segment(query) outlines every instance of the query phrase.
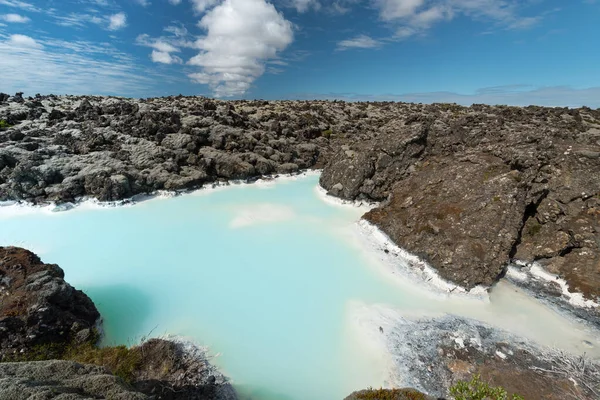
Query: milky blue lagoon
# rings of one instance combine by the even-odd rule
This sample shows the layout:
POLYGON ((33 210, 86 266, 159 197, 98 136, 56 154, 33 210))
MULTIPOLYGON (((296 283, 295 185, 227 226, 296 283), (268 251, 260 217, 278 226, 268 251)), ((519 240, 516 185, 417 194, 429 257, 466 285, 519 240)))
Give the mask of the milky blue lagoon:
POLYGON ((59 264, 66 271, 66 280, 92 297, 104 318, 105 344, 135 344, 144 336, 180 335, 210 347, 215 362, 243 394, 252 399, 326 400, 341 399, 355 389, 385 385, 389 378, 387 355, 378 342, 377 308, 384 307, 408 316, 437 315, 448 312, 477 318, 537 339, 546 344, 559 344, 566 349, 591 352, 580 343, 591 339, 582 327, 572 324, 504 282, 494 290, 490 301, 462 296, 444 297, 394 272, 356 224, 365 209, 328 203, 316 190, 317 174, 256 185, 236 185, 174 197, 161 197, 128 206, 102 207, 86 204, 64 212, 11 206, 0 208, 0 245, 18 245, 36 252, 46 262, 59 264))

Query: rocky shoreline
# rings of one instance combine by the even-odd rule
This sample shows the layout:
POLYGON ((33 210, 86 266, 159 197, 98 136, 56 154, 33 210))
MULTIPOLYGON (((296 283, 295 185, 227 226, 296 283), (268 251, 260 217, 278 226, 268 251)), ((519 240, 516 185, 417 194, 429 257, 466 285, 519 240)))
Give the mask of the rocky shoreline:
MULTIPOLYGON (((343 199, 381 202, 380 206, 363 216, 404 249, 426 261, 443 278, 468 290, 478 285, 489 286, 506 274, 509 261, 535 262, 566 281, 571 291, 581 293, 586 299, 596 302, 600 293, 600 115, 600 110, 476 105, 464 107, 451 104, 355 103, 316 101, 221 101, 199 97, 175 97, 140 99, 87 96, 45 96, 27 97, 0 95, 0 118, 6 127, 0 131, 0 201, 15 200, 36 204, 73 202, 85 196, 111 202, 162 190, 175 191, 194 189, 206 184, 234 180, 252 181, 264 176, 293 173, 308 169, 323 169, 320 183, 330 194, 343 199)), ((596 307, 587 310, 597 317, 596 307)))
POLYGON ((55 264, 44 264, 35 254, 23 249, 12 247, 0 247, 0 398, 14 400, 38 398, 56 398, 72 400, 94 398, 130 400, 158 399, 167 400, 200 400, 204 399, 236 400, 236 394, 226 378, 209 362, 204 350, 184 342, 160 339, 152 339, 130 349, 123 346, 101 348, 97 346, 100 337, 101 323, 100 315, 89 297, 65 282, 63 270, 55 264))

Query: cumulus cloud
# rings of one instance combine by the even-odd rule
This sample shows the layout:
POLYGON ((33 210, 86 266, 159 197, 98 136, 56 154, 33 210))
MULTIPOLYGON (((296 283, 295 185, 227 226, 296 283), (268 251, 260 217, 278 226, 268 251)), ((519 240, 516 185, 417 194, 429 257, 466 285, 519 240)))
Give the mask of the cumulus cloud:
POLYGON ((208 9, 216 5, 221 1, 219 0, 191 0, 193 7, 194 11, 198 13, 202 13, 206 11, 208 9))
POLYGON ((366 35, 360 35, 350 39, 349 39, 338 42, 337 47, 338 50, 346 50, 350 48, 375 48, 381 46, 381 42, 370 37, 366 35))
POLYGON ((205 14, 198 25, 206 31, 205 36, 197 40, 196 45, 202 52, 188 61, 190 65, 201 67, 201 71, 188 76, 195 82, 208 85, 217 97, 228 97, 242 95, 248 90, 253 82, 265 72, 265 64, 268 60, 276 58, 278 52, 283 51, 293 40, 293 25, 269 3, 264 0, 226 0, 205 14))
POLYGON ((0 20, 11 23, 26 23, 30 21, 29 17, 18 15, 20 14, 3 14, 5 15, 0 15, 0 20))
POLYGON ((151 54, 151 58, 153 62, 167 64, 181 64, 182 62, 181 58, 172 55, 168 52, 164 52, 155 50, 153 50, 151 54))
POLYGON ((28 36, 20 34, 12 34, 7 42, 9 45, 13 45, 17 48, 42 48, 43 46, 34 39, 28 36))
POLYGON ((123 28, 127 26, 127 18, 125 13, 121 12, 120 12, 113 15, 109 16, 109 24, 108 29, 111 30, 118 30, 123 28))
POLYGON ((380 9, 380 19, 397 24, 397 37, 402 39, 415 35, 424 33, 436 23, 453 19, 460 14, 472 18, 490 20, 506 29, 521 29, 530 27, 541 21, 542 16, 524 17, 519 15, 519 8, 523 3, 516 0, 434 0, 430 1, 422 0, 374 0, 375 5, 380 9))
POLYGON ((180 52, 180 49, 174 45, 166 38, 158 38, 154 39, 145 33, 136 37, 136 44, 143 46, 150 47, 153 49, 150 56, 153 62, 167 64, 180 64, 184 61, 179 57, 172 55, 169 53, 180 52))

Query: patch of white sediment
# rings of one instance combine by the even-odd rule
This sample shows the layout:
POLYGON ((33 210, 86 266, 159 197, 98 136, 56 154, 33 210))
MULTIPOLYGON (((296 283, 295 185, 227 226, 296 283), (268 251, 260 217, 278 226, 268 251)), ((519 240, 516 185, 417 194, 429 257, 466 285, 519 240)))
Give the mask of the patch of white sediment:
MULTIPOLYGON (((444 279, 429 265, 424 261, 395 244, 386 234, 377 227, 364 219, 360 219, 356 224, 357 231, 361 241, 365 243, 375 252, 379 253, 380 259, 388 267, 388 271, 393 273, 400 280, 409 279, 416 284, 424 285, 435 292, 449 294, 466 294, 485 299, 488 288, 480 286, 475 287, 469 291, 462 287, 444 279)), ((373 202, 343 200, 329 195, 325 189, 317 184, 315 191, 319 198, 330 205, 356 208, 366 212, 378 206, 378 204, 373 202)))
POLYGON ((408 278, 414 281, 421 282, 437 290, 445 293, 464 294, 468 294, 480 297, 485 298, 488 288, 480 286, 475 287, 469 291, 462 287, 444 279, 429 265, 424 261, 395 244, 387 235, 376 226, 365 220, 362 219, 356 223, 359 232, 370 246, 377 250, 386 254, 388 256, 382 258, 391 269, 403 279, 408 278))
POLYGON ((582 293, 570 291, 567 281, 554 274, 551 273, 546 270, 537 262, 529 263, 521 262, 517 262, 518 268, 514 266, 509 266, 507 273, 508 278, 525 284, 531 280, 540 280, 546 282, 553 282, 559 286, 563 297, 567 302, 573 306, 583 308, 596 308, 600 307, 600 304, 590 299, 586 299, 582 293))
POLYGON ((232 228, 240 228, 260 224, 265 224, 289 221, 295 217, 294 209, 291 207, 279 204, 270 204, 266 203, 243 207, 238 207, 234 210, 236 214, 231 221, 230 226, 232 228))
POLYGON ((324 188, 319 185, 315 186, 315 192, 319 198, 328 204, 338 206, 350 207, 362 210, 366 212, 378 206, 378 203, 374 202, 362 201, 354 201, 341 199, 330 195, 328 193, 324 188))

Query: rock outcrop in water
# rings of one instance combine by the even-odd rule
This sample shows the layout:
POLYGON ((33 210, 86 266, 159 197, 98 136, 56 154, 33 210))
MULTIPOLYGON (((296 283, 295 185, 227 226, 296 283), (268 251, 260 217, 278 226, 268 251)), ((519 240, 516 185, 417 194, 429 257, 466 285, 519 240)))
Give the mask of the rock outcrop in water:
POLYGON ((44 264, 35 254, 23 249, 11 247, 0 247, 0 361, 46 349, 51 352, 74 342, 83 343, 90 341, 94 336, 93 330, 100 315, 90 298, 64 281, 64 272, 59 266, 52 264, 44 264))
POLYGON ((502 276, 510 260, 539 263, 552 273, 565 278, 570 290, 583 293, 586 299, 596 301, 600 295, 600 110, 533 107, 430 105, 394 103, 355 103, 316 101, 221 101, 196 97, 173 97, 138 100, 102 97, 50 96, 30 98, 0 96, 0 119, 13 126, 0 132, 0 200, 23 200, 35 203, 71 202, 85 195, 103 200, 117 200, 158 190, 185 190, 211 182, 241 179, 250 180, 266 175, 293 172, 308 168, 324 168, 320 183, 330 194, 344 199, 382 201, 381 205, 364 217, 384 231, 395 243, 426 260, 444 278, 470 290, 477 285, 489 286, 502 276))
POLYGON ((102 348, 95 347, 98 339, 96 328, 100 315, 90 298, 64 281, 64 272, 55 264, 44 264, 35 254, 23 249, 12 247, 0 247, 0 399, 23 400, 36 398, 74 400, 82 399, 159 400, 236 400, 236 394, 227 380, 208 360, 204 351, 189 343, 169 340, 152 339, 130 349, 123 346, 102 348))

